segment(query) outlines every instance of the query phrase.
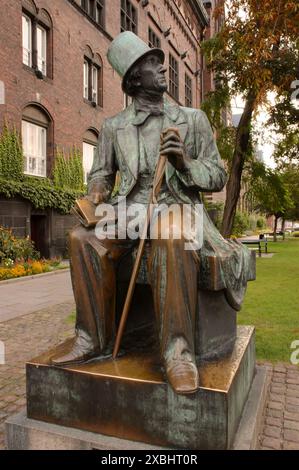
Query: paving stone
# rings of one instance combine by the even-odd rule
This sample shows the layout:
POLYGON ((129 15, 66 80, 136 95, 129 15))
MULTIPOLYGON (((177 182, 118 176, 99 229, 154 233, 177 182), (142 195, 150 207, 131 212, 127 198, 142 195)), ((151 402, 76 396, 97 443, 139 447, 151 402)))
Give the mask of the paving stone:
POLYGON ((291 429, 299 431, 299 421, 284 420, 283 426, 287 429, 291 429))
POLYGON ((270 417, 279 418, 283 418, 283 410, 279 410, 268 408, 266 410, 266 415, 270 417))
MULTIPOLYGON (((281 383, 281 384, 285 383, 285 378, 283 377, 278 376, 280 377, 275 376, 277 377, 273 377, 272 380, 275 383, 281 383)), ((288 380, 292 380, 294 379, 290 379, 288 380)), ((289 382, 292 383, 294 382, 289 382)))
POLYGON ((284 413, 284 419, 288 420, 297 421, 299 422, 299 413, 294 413, 286 411, 284 413))
POLYGON ((266 437, 271 437, 278 438, 279 440, 281 433, 281 428, 274 426, 265 426, 263 430, 263 435, 268 436, 266 437))
POLYGON ((299 385, 299 375, 298 377, 295 377, 289 378, 287 376, 286 380, 287 384, 299 385))
POLYGON ((273 426, 282 427, 283 421, 282 416, 281 418, 277 418, 271 417, 266 416, 265 419, 265 423, 268 425, 273 426))
POLYGON ((56 306, 53 306, 46 309, 15 318, 5 322, 0 323, 0 338, 5 338, 7 364, 0 366, 0 449, 4 449, 4 423, 8 416, 16 413, 22 410, 26 404, 25 365, 26 361, 29 360, 73 335, 75 327, 66 320, 74 309, 73 301, 56 306))
POLYGON ((265 446, 271 449, 272 450, 280 450, 281 448, 281 444, 280 439, 270 437, 266 437, 262 439, 262 444, 263 448, 265 446))
POLYGON ((270 401, 277 402, 284 403, 285 399, 284 395, 282 394, 278 394, 270 393, 270 401))
POLYGON ((297 390, 299 389, 298 385, 294 384, 289 384, 288 382, 287 386, 287 390, 297 390))
POLYGON ((296 405, 299 406, 299 398, 287 396, 286 399, 286 404, 296 405))
POLYGON ((285 441, 283 443, 283 450, 299 450, 299 444, 295 442, 285 441))
POLYGON ((273 371, 275 372, 284 373, 284 375, 287 371, 287 368, 283 365, 276 365, 273 367, 273 371))
POLYGON ((299 406, 295 405, 289 404, 286 403, 285 408, 286 411, 293 413, 299 413, 299 406))
POLYGON ((270 390, 271 393, 278 394, 285 394, 287 390, 287 388, 285 384, 280 384, 274 383, 276 384, 271 385, 270 390))
POLYGON ((283 407, 284 409, 283 403, 278 402, 274 401, 269 401, 268 406, 269 408, 277 410, 283 410, 283 407))
POLYGON ((286 392, 286 396, 289 397, 294 397, 299 398, 299 386, 298 388, 293 390, 294 389, 287 389, 286 392))
POLYGON ((299 446, 299 431, 297 430, 293 430, 285 429, 283 433, 284 439, 288 441, 297 442, 299 446))

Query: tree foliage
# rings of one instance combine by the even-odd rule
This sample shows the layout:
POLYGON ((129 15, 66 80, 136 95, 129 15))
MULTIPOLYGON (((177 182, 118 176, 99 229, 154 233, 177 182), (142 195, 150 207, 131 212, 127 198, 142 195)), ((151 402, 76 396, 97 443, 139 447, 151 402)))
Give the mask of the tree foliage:
MULTIPOLYGON (((203 43, 202 48, 207 59, 208 65, 213 72, 217 86, 216 91, 208 96, 211 105, 212 96, 219 96, 222 90, 226 107, 230 97, 240 93, 246 102, 240 122, 236 131, 229 168, 230 172, 227 187, 227 196, 225 205, 222 232, 225 237, 231 234, 241 187, 241 180, 246 160, 250 154, 250 148, 252 129, 252 118, 259 105, 265 104, 269 91, 275 91, 278 97, 292 92, 291 84, 297 77, 299 58, 299 5, 298 0, 233 0, 227 0, 218 9, 215 14, 219 16, 223 15, 226 6, 226 16, 222 29, 211 39, 203 43)), ((216 100, 219 105, 224 109, 223 104, 216 100)), ((220 115, 218 110, 215 115, 220 115)))

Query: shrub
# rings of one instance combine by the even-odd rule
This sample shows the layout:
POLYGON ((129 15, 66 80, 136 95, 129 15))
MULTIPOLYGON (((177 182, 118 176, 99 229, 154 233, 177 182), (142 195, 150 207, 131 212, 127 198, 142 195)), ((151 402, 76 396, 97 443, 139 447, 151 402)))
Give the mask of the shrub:
POLYGON ((292 235, 297 238, 299 238, 299 231, 296 231, 295 233, 294 231, 292 235))
POLYGON ((0 226, 0 263, 8 264, 12 262, 8 260, 16 261, 22 259, 26 261, 29 259, 39 259, 40 255, 38 251, 34 247, 34 243, 28 238, 18 238, 13 235, 12 230, 0 226))
POLYGON ((262 230, 262 229, 266 229, 267 225, 267 222, 265 217, 260 216, 257 220, 257 229, 262 230))
POLYGON ((236 237, 239 237, 243 235, 245 231, 249 229, 250 227, 250 220, 248 214, 237 211, 235 216, 233 230, 232 235, 236 237))

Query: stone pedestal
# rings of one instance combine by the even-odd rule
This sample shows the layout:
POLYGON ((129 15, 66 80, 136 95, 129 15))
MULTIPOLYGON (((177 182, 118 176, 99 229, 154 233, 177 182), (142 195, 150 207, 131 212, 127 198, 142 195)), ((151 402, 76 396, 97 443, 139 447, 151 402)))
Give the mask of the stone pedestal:
POLYGON ((60 354, 66 348, 65 344, 39 357, 27 364, 27 414, 28 418, 123 439, 141 442, 160 447, 188 449, 227 449, 232 447, 235 435, 255 372, 255 358, 254 329, 250 327, 239 327, 235 347, 232 353, 224 359, 200 364, 199 368, 200 380, 200 388, 197 393, 183 396, 175 394, 164 378, 157 353, 142 347, 123 356, 116 360, 93 360, 87 364, 60 368, 50 365, 51 357, 60 354))

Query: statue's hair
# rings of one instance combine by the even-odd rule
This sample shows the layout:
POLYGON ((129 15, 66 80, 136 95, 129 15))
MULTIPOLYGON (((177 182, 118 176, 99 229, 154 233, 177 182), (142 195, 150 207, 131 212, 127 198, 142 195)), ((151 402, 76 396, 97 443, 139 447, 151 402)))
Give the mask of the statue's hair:
POLYGON ((124 91, 125 91, 127 95, 131 96, 131 97, 135 95, 139 87, 136 85, 136 81, 141 77, 139 65, 138 63, 137 65, 133 66, 131 70, 129 71, 128 75, 125 80, 124 85, 124 91))

